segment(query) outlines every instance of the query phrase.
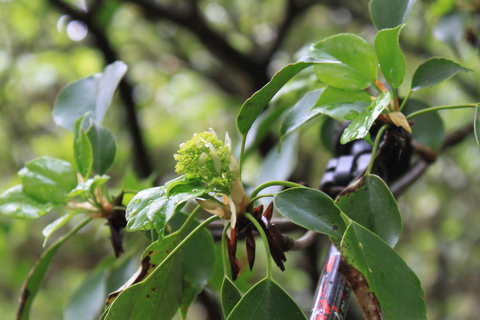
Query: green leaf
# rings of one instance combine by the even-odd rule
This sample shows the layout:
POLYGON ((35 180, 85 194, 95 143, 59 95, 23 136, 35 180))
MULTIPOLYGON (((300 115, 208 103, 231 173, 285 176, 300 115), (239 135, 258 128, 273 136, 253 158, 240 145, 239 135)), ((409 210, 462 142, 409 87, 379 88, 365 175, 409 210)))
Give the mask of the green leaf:
POLYGON ((249 290, 242 298, 230 314, 228 320, 262 319, 282 319, 295 320, 300 319, 304 320, 307 319, 303 312, 291 297, 275 282, 269 278, 265 278, 249 290))
POLYGON ((277 194, 274 198, 274 203, 276 208, 279 213, 293 222, 310 230, 328 235, 337 239, 341 238, 346 228, 345 224, 341 216, 341 212, 330 197, 321 191, 309 188, 291 188, 277 194))
POLYGON ((40 203, 36 200, 32 198, 24 192, 20 184, 9 189, 0 195, 0 213, 1 213, 15 219, 25 219, 27 220, 36 219, 54 210, 58 205, 50 203, 40 203))
POLYGON ((76 173, 70 163, 58 159, 43 157, 38 158, 26 163, 25 167, 20 170, 19 174, 23 187, 23 191, 32 198, 41 203, 52 203, 61 204, 65 202, 68 194, 77 184, 76 173))
POLYGON ((84 78, 66 86, 58 95, 54 105, 53 117, 56 124, 65 128, 68 130, 73 131, 77 119, 88 113, 87 118, 93 119, 94 123, 101 124, 112 99, 119 82, 126 72, 127 67, 122 61, 117 61, 105 67, 103 74, 102 72, 90 77, 84 78))
MULTIPOLYGON (((127 224, 126 231, 148 230, 154 228, 158 231, 163 230, 166 223, 172 218, 176 211, 176 209, 189 200, 190 200, 209 192, 206 189, 198 188, 198 185, 193 182, 192 186, 184 185, 179 185, 175 193, 167 192, 169 187, 169 183, 164 186, 143 190, 136 195, 128 205, 126 211, 127 224)), ((170 182, 171 183, 175 182, 179 179, 170 182)))
POLYGON ((353 221, 346 232, 341 244, 342 254, 348 263, 358 270, 365 278, 368 284, 369 289, 375 294, 379 301, 385 319, 393 320, 416 319, 414 320, 426 319, 425 295, 418 278, 415 274, 389 245, 372 232, 353 221))
POLYGON ((93 162, 93 155, 92 146, 90 141, 86 133, 83 129, 82 123, 85 117, 86 116, 82 116, 75 122, 74 133, 74 146, 73 144, 75 163, 76 161, 77 168, 80 173, 84 178, 88 178, 90 174, 92 168, 93 162))
MULTIPOLYGON (((289 136, 283 141, 282 147, 280 150, 277 145, 271 148, 269 152, 263 161, 259 171, 256 183, 258 185, 269 181, 280 180, 287 180, 293 172, 296 166, 297 161, 298 135, 294 134, 289 136)), ((274 186, 263 190, 260 194, 266 193, 270 193, 273 188, 278 191, 274 186)))
POLYGON ((420 65, 415 72, 412 79, 411 90, 416 91, 429 87, 433 86, 442 82, 450 78, 458 72, 461 71, 471 71, 473 70, 464 67, 454 61, 443 58, 431 58, 420 65))
POLYGON ((175 233, 163 238, 149 246, 145 251, 142 261, 142 266, 147 266, 147 277, 142 281, 129 287, 119 294, 112 304, 106 319, 124 320, 137 319, 172 319, 179 307, 182 307, 182 312, 186 312, 187 306, 201 290, 211 276, 215 260, 213 240, 207 230, 203 229, 193 236, 175 255, 170 257, 168 261, 164 261, 180 241, 181 235, 175 233))
POLYGON ((106 183, 110 178, 110 177, 106 175, 98 176, 100 175, 95 175, 94 177, 87 180, 78 184, 76 188, 69 193, 68 197, 82 196, 85 200, 89 198, 94 197, 94 192, 96 188, 106 183))
POLYGON ((383 74, 389 85, 393 88, 398 88, 403 82, 406 71, 406 64, 405 57, 399 45, 399 36, 401 29, 405 26, 404 24, 392 29, 385 29, 378 32, 374 41, 374 45, 378 60, 383 74))
POLYGON ((406 22, 406 20, 417 0, 372 0, 369 5, 370 11, 371 16, 375 26, 378 30, 390 28, 394 28, 406 22))
POLYGON ((105 128, 97 124, 92 124, 86 132, 92 148, 93 154, 93 169, 99 174, 103 174, 110 168, 114 161, 116 154, 116 145, 114 136, 112 132, 105 128))
POLYGON ((240 300, 242 296, 241 295, 238 289, 232 281, 228 277, 224 277, 221 289, 221 300, 224 317, 226 320, 230 313, 240 300))
POLYGON ((244 136, 247 134, 254 122, 277 92, 295 75, 304 69, 315 64, 335 64, 340 63, 334 59, 333 60, 327 57, 322 58, 304 57, 299 61, 286 66, 276 73, 268 83, 244 102, 237 116, 236 123, 237 121, 237 127, 240 133, 244 136))
POLYGON ((355 118, 371 104, 371 99, 369 94, 363 90, 357 91, 353 91, 343 90, 332 87, 328 87, 323 91, 314 108, 312 108, 311 113, 314 114, 321 113, 340 121, 351 120, 355 118))
POLYGON ((68 213, 55 220, 49 224, 43 229, 42 233, 44 237, 44 241, 43 246, 45 246, 48 240, 53 233, 64 225, 78 213, 81 211, 74 211, 69 213, 68 213))
POLYGON ((69 301, 64 312, 64 320, 88 320, 97 319, 104 306, 104 303, 106 295, 106 277, 107 275, 106 270, 101 270, 89 275, 75 291, 69 301))
POLYGON ((319 114, 312 113, 311 110, 315 105, 317 101, 324 89, 315 90, 308 93, 303 97, 291 108, 288 111, 285 115, 280 126, 280 131, 281 139, 303 126, 307 122, 317 115, 319 114))
MULTIPOLYGON (((416 116, 412 118, 413 124, 411 127, 414 138, 420 143, 433 149, 434 150, 439 150, 443 143, 445 135, 446 135, 442 118, 437 111, 433 111, 416 116)), ((408 115, 420 110, 431 107, 427 103, 413 99, 409 99, 402 110, 405 115, 408 115)))
POLYGON ((378 176, 372 175, 366 175, 344 190, 335 201, 336 204, 347 216, 376 234, 392 247, 396 244, 402 231, 402 221, 400 212, 396 201, 386 184, 378 176))
POLYGON ((375 53, 369 43, 359 36, 352 34, 340 34, 328 38, 313 45, 310 49, 314 58, 323 57, 328 57, 338 63, 323 64, 314 66, 315 73, 320 80, 330 86, 341 89, 352 90, 361 90, 373 85, 377 77, 378 71, 378 65, 375 53))
POLYGON ((62 245, 91 220, 92 219, 87 218, 80 223, 53 244, 43 252, 40 258, 31 269, 22 287, 22 291, 19 299, 18 308, 17 320, 28 320, 31 306, 51 262, 58 248, 62 245))
POLYGON ((353 120, 347 127, 342 134, 340 142, 344 144, 354 140, 359 139, 366 137, 369 132, 370 128, 379 115, 388 107, 392 99, 391 93, 387 91, 378 96, 377 99, 372 102, 370 106, 353 120))

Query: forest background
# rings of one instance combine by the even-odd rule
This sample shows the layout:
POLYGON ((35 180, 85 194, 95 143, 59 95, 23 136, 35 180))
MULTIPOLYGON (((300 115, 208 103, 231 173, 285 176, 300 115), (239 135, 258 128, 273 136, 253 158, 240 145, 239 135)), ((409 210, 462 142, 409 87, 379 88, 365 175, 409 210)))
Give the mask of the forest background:
MULTIPOLYGON (((192 134, 213 127, 221 136, 228 130, 236 142, 235 116, 243 101, 267 82, 273 74, 287 64, 296 61, 310 44, 340 32, 355 33, 371 41, 376 31, 368 17, 368 0, 237 0, 205 1, 101 0, 84 1, 41 0, 2 0, 0 6, 0 193, 19 183, 16 172, 30 159, 46 155, 73 162, 71 133, 53 124, 51 113, 56 95, 69 82, 102 71, 105 65, 116 60, 123 60, 130 68, 106 117, 106 124, 116 135, 118 150, 109 185, 119 189, 126 185, 148 187, 171 179, 175 165, 173 157, 180 143, 190 139, 192 134)), ((443 153, 422 179, 409 189, 400 199, 405 227, 401 240, 396 249, 418 275, 426 292, 429 319, 478 319, 480 315, 478 300, 480 289, 480 151, 471 134, 464 141, 443 153)), ((440 85, 423 91, 418 95, 432 105, 480 102, 479 0, 418 1, 399 40, 408 62, 407 79, 422 61, 433 56, 442 56, 456 61, 475 72, 463 73, 440 85)), ((32 310, 33 319, 60 319, 74 291, 99 262, 112 255, 107 229, 99 220, 59 250, 32 310)), ((42 252, 42 229, 56 217, 49 217, 27 222, 0 216, 0 309, 5 320, 14 318, 19 289, 29 270, 42 252)), ((302 133, 298 165, 291 179, 317 186, 330 155, 319 143, 319 127, 315 124, 302 133)), ((288 256, 287 269, 297 269, 293 277, 278 277, 307 310, 315 282, 306 266, 308 258, 303 252, 288 256)), ((441 112, 447 132, 470 126, 473 114, 471 109, 441 112)), ((260 153, 248 164, 252 182, 265 153, 260 153)), ((281 103, 298 100, 301 89, 290 93, 285 92, 281 103)), ((204 317, 202 303, 198 303, 190 313, 191 319, 204 317)), ((133 248, 144 240, 140 237, 127 235, 127 247, 133 248)), ((326 241, 317 244, 319 262, 326 241)), ((266 153, 272 144, 267 140, 262 148, 266 153)), ((276 139, 273 129, 270 139, 276 139)), ((254 272, 246 277, 256 278, 254 272)))

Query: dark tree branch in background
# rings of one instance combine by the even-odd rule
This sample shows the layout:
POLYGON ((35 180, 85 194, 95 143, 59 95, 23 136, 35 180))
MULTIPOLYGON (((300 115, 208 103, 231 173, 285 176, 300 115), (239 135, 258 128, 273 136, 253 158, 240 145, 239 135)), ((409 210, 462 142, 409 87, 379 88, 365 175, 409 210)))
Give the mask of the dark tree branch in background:
MULTIPOLYGON (((125 119, 127 123, 132 140, 134 163, 136 173, 142 178, 148 177, 153 171, 151 163, 138 121, 135 105, 132 94, 133 90, 132 84, 125 78, 119 83, 119 94, 123 102, 125 110, 125 119)), ((83 22, 88 28, 89 32, 93 37, 96 46, 103 55, 106 64, 119 60, 118 54, 112 46, 104 30, 95 23, 94 18, 96 11, 100 6, 99 3, 102 1, 96 1, 90 11, 85 12, 77 9, 67 4, 60 0, 48 0, 53 6, 67 14, 73 19, 83 22)))

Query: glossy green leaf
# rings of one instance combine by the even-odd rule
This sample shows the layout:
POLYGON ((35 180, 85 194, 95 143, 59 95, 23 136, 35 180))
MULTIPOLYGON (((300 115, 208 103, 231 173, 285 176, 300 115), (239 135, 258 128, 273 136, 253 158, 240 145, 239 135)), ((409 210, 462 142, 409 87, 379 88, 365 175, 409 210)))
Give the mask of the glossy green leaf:
MULTIPOLYGON (((434 111, 418 115, 414 118, 408 119, 414 123, 411 127, 413 135, 418 142, 435 150, 439 150, 442 145, 446 134, 442 118, 436 111, 434 111)), ((431 106, 424 102, 410 98, 406 103, 402 111, 406 116, 417 111, 431 107, 431 106)))
POLYGON ((32 198, 24 192, 20 184, 9 189, 0 195, 0 213, 1 213, 15 219, 24 219, 28 220, 32 219, 36 219, 50 212, 58 206, 58 205, 50 203, 40 203, 36 200, 32 198))
POLYGON ((229 315, 228 320, 262 319, 282 319, 295 320, 299 319, 303 320, 307 319, 305 315, 292 298, 275 282, 269 278, 265 278, 259 282, 247 292, 229 315))
POLYGON ((68 130, 73 131, 77 119, 88 113, 87 118, 100 125, 110 104, 119 82, 126 72, 127 67, 122 61, 117 61, 105 67, 103 72, 90 77, 84 78, 66 86, 58 95, 54 105, 53 117, 56 124, 65 128, 68 130))
POLYGON ((347 127, 342 134, 340 142, 344 144, 357 139, 361 139, 367 136, 372 125, 377 118, 389 105, 392 99, 390 92, 385 92, 380 95, 371 104, 368 108, 357 116, 347 127))
POLYGON ((385 319, 394 320, 415 319, 417 320, 426 319, 425 295, 418 278, 402 259, 391 247, 375 234, 353 221, 346 232, 341 244, 342 255, 348 263, 358 270, 365 277, 369 288, 377 297, 383 312, 385 319))
POLYGON ((88 320, 97 319, 103 308, 106 295, 106 278, 107 274, 106 270, 101 270, 89 275, 75 291, 69 301, 64 312, 64 320, 88 320))
POLYGON ((115 138, 112 132, 108 130, 108 129, 96 124, 92 124, 89 128, 86 133, 90 142, 92 148, 93 154, 93 170, 99 174, 103 174, 110 168, 114 161, 116 154, 116 145, 115 138))
POLYGON ((402 231, 402 218, 396 201, 386 184, 378 176, 372 175, 366 175, 344 190, 335 201, 336 204, 347 216, 376 234, 392 247, 396 244, 402 231))
POLYGON ((64 203, 68 194, 77 184, 76 172, 70 163, 58 159, 43 157, 38 158, 26 163, 25 167, 19 171, 19 176, 23 186, 23 191, 32 198, 41 203, 64 203))
MULTIPOLYGON (((112 304, 106 319, 124 320, 139 319, 171 319, 180 307, 184 315, 189 305, 207 282, 211 275, 215 261, 213 238, 206 230, 201 230, 192 237, 189 242, 167 261, 164 260, 180 242, 181 236, 177 233, 172 234, 152 244, 146 249, 142 259, 142 266, 147 266, 147 278, 121 292, 112 304)), ((198 223, 191 226, 196 227, 198 223)))
POLYGON ((341 238, 346 228, 340 210, 329 196, 319 190, 308 188, 291 188, 281 192, 273 198, 276 209, 280 214, 293 222, 310 230, 328 235, 337 239, 341 238))
POLYGON ((237 116, 236 123, 237 121, 237 127, 240 133, 244 136, 247 134, 254 122, 277 92, 295 75, 304 69, 315 64, 339 64, 337 60, 326 57, 322 58, 304 57, 299 61, 286 66, 276 73, 268 83, 244 102, 237 116))
POLYGON ((322 93, 315 106, 310 112, 314 114, 321 113, 340 121, 353 120, 371 104, 371 98, 369 94, 363 90, 357 91, 342 90, 332 87, 327 87, 322 93))
POLYGON ((431 58, 420 65, 415 72, 412 79, 411 90, 416 91, 429 87, 433 86, 442 82, 450 78, 458 72, 461 71, 471 71, 473 70, 464 67, 454 61, 443 58, 431 58))
POLYGON ((404 26, 404 24, 392 29, 384 29, 378 32, 374 41, 374 45, 378 60, 383 74, 389 85, 393 88, 398 88, 403 82, 406 71, 406 62, 405 57, 399 45, 399 35, 401 30, 404 26))
POLYGON ((49 224, 43 229, 42 233, 44 237, 44 241, 43 246, 45 246, 48 240, 53 233, 64 225, 70 220, 78 213, 81 211, 74 211, 63 215, 55 220, 49 224))
POLYGON ((221 298, 222 308, 225 319, 227 319, 230 313, 240 300, 242 296, 241 295, 238 289, 232 281, 227 277, 225 277, 222 284, 221 291, 221 298))
POLYGON ((140 191, 132 200, 128 205, 126 211, 127 225, 126 230, 130 231, 147 230, 155 228, 158 232, 164 229, 166 223, 172 218, 175 213, 177 208, 181 207, 187 201, 198 197, 208 192, 207 190, 195 187, 186 187, 181 185, 177 193, 166 193, 169 186, 167 182, 166 186, 152 188, 140 191))
POLYGON ((318 113, 315 114, 310 111, 315 105, 317 101, 324 89, 318 89, 308 93, 303 97, 291 108, 288 111, 285 115, 280 126, 280 131, 281 139, 303 126, 307 122, 317 115, 318 113))
POLYGON ((84 178, 88 178, 90 174, 93 164, 93 154, 92 145, 82 125, 85 116, 81 116, 75 123, 74 130, 74 143, 73 148, 76 165, 79 172, 84 178))
POLYGON ((394 28, 404 23, 407 19, 407 18, 416 2, 416 0, 372 0, 369 5, 371 17, 374 24, 377 29, 378 30, 390 28, 394 28))
POLYGON ((375 52, 367 41, 357 35, 351 34, 339 34, 316 43, 311 48, 312 55, 316 58, 321 57, 328 57, 338 63, 324 64, 314 66, 315 73, 320 80, 330 86, 341 89, 352 90, 359 90, 364 89, 374 84, 378 73, 378 65, 375 52))

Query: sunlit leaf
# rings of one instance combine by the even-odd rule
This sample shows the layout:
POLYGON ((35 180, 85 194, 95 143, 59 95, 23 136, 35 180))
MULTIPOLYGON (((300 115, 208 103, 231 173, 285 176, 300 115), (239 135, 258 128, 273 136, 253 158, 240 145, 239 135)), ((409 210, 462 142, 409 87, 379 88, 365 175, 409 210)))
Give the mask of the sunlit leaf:
POLYGON ((392 98, 391 93, 387 91, 378 96, 367 109, 355 118, 348 126, 344 131, 341 137, 341 143, 344 144, 354 140, 359 139, 366 137, 370 129, 374 122, 381 113, 388 107, 390 103, 392 98))
POLYGON ((366 175, 344 190, 335 201, 336 205, 350 218, 375 233, 392 247, 396 244, 402 231, 402 221, 400 212, 396 201, 386 184, 377 176, 372 175, 366 175))
POLYGON ((304 69, 315 64, 339 64, 337 60, 326 57, 322 58, 304 57, 299 61, 286 66, 276 73, 268 83, 244 102, 237 116, 237 127, 240 133, 245 136, 248 132, 256 119, 274 96, 291 78, 304 69))
POLYGON ((338 63, 315 65, 314 69, 317 76, 321 81, 335 88, 350 90, 360 90, 368 87, 375 83, 378 72, 378 63, 374 51, 368 42, 359 36, 352 34, 338 34, 316 43, 311 48, 312 55, 316 58, 319 57, 328 57, 338 63))
POLYGON ((471 71, 473 70, 464 67, 454 61, 443 58, 431 58, 420 65, 415 72, 412 79, 411 90, 416 91, 429 87, 433 86, 442 82, 450 78, 458 72, 461 71, 471 71))
POLYGON ((369 5, 370 11, 371 16, 375 26, 378 30, 389 28, 394 28, 406 22, 406 20, 417 0, 372 0, 369 5))
POLYGON ((106 175, 98 176, 100 175, 95 175, 94 177, 87 180, 78 184, 75 189, 70 192, 68 196, 70 197, 79 196, 83 196, 83 198, 87 199, 94 196, 94 192, 96 188, 106 183, 110 178, 110 177, 106 175))
POLYGON ((406 71, 406 64, 405 57, 399 46, 399 34, 404 25, 401 25, 393 29, 384 29, 378 32, 375 38, 374 45, 378 60, 383 74, 389 85, 393 88, 398 88, 403 82, 406 71))
POLYGON ((321 191, 309 188, 291 188, 281 192, 275 196, 274 201, 276 209, 279 213, 293 222, 310 230, 328 235, 337 239, 341 238, 346 227, 341 215, 340 209, 336 206, 331 198, 321 191))
POLYGON ((425 294, 418 278, 415 274, 389 245, 372 232, 353 221, 346 232, 341 244, 342 254, 346 261, 360 272, 366 279, 369 288, 377 297, 383 312, 385 319, 393 320, 416 319, 420 320, 426 318, 425 294))
POLYGON ((303 312, 291 297, 275 282, 271 279, 265 278, 249 290, 242 298, 227 318, 229 320, 262 319, 287 319, 292 320, 303 319, 301 320, 307 319, 303 312))
POLYGON ((108 130, 108 129, 96 124, 92 124, 89 128, 86 133, 90 142, 92 148, 93 154, 93 170, 99 174, 103 174, 110 168, 114 161, 116 154, 116 147, 115 138, 112 132, 108 130))
POLYGON ((53 117, 56 124, 73 132, 76 120, 82 116, 88 113, 87 118, 93 119, 97 124, 101 124, 112 99, 119 82, 126 72, 127 67, 122 61, 116 61, 105 68, 103 72, 90 77, 84 78, 66 86, 59 94, 55 102, 53 113, 53 117))
POLYGON ((26 163, 25 167, 20 170, 19 174, 23 187, 23 191, 32 198, 41 203, 63 203, 69 193, 77 184, 77 180, 75 171, 70 163, 58 159, 44 157, 38 158, 26 163))
POLYGON ((73 148, 75 161, 78 170, 81 175, 85 178, 89 177, 93 164, 93 154, 92 145, 82 125, 85 116, 81 116, 75 123, 74 130, 74 141, 73 148))
POLYGON ((238 289, 232 281, 228 277, 224 277, 221 289, 221 298, 222 308, 225 319, 227 319, 230 313, 240 300, 242 296, 241 295, 238 289))
MULTIPOLYGON (((411 126, 413 135, 418 142, 434 150, 439 150, 443 143, 445 135, 445 131, 443 121, 438 112, 434 111, 419 115, 409 120, 414 124, 411 126)), ((424 102, 410 98, 406 103, 402 111, 404 114, 408 115, 420 110, 432 107, 424 102)))
POLYGON ((20 184, 9 189, 0 195, 0 213, 16 219, 24 219, 28 220, 32 219, 36 219, 50 212, 58 206, 58 205, 50 203, 40 203, 36 200, 32 198, 24 192, 20 184))
POLYGON ((340 121, 351 120, 355 118, 371 104, 371 98, 369 94, 363 90, 357 91, 343 90, 332 87, 327 87, 322 93, 317 101, 316 106, 312 108, 311 113, 314 114, 321 113, 340 121))
POLYGON ((208 192, 208 190, 204 189, 197 185, 195 181, 190 185, 181 184, 177 178, 164 186, 147 189, 140 191, 131 201, 128 205, 126 211, 127 224, 126 231, 150 230, 154 228, 158 231, 162 231, 166 223, 172 218, 175 213, 177 208, 181 207, 187 201, 198 197, 208 192), (174 189, 175 192, 169 192, 174 189), (173 188, 171 186, 175 184, 173 188))

